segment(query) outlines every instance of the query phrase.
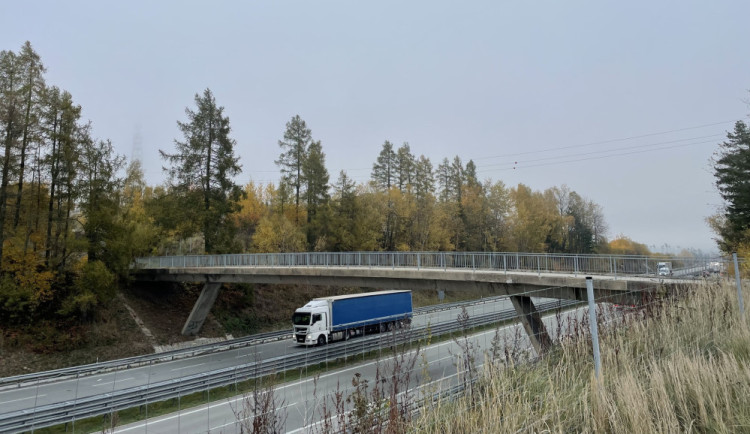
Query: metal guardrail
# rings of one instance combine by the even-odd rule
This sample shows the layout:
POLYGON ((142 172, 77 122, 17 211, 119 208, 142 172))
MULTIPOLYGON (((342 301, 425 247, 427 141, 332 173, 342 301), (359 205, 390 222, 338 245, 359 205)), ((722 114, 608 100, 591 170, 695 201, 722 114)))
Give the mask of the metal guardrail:
MULTIPOLYGON (((446 322, 437 325, 410 330, 410 333, 391 333, 366 336, 347 345, 333 345, 312 349, 302 357, 297 353, 244 364, 231 368, 225 368, 145 385, 59 403, 45 405, 29 409, 0 414, 0 432, 11 432, 42 428, 60 424, 70 421, 109 413, 183 395, 234 384, 250 379, 301 367, 354 357, 387 346, 392 346, 424 338, 430 333, 433 337, 458 331, 461 327, 454 322, 446 322)), ((505 312, 487 314, 468 319, 467 327, 476 327, 516 318, 516 311, 509 310, 505 312)), ((556 301, 539 304, 538 311, 548 311, 581 303, 577 301, 556 301)))
MULTIPOLYGON (((225 341, 199 345, 193 347, 173 350, 150 354, 58 369, 0 378, 0 390, 6 389, 10 386, 20 387, 25 384, 37 384, 62 379, 131 368, 156 363, 163 362, 241 348, 256 344, 291 338, 293 333, 290 329, 257 334, 225 341)), ((495 301, 506 296, 484 298, 479 300, 465 301, 420 307, 413 310, 413 315, 420 315, 447 310, 462 306, 471 306, 495 301)))
POLYGON ((508 252, 301 252, 287 253, 168 256, 136 258, 135 267, 145 269, 208 267, 360 267, 456 269, 515 271, 553 272, 578 274, 643 275, 656 275, 658 262, 671 262, 673 269, 696 268, 710 271, 712 263, 729 263, 723 258, 669 257, 653 256, 572 254, 555 254, 508 252))

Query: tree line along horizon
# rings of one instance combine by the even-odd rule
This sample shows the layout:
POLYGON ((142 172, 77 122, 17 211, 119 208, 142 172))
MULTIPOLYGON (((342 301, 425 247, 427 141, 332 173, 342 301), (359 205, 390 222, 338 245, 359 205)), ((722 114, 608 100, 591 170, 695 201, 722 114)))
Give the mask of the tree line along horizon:
MULTIPOLYGON (((42 317, 86 321, 115 294, 116 283, 126 281, 129 267, 135 257, 166 254, 320 251, 521 251, 525 252, 651 254, 647 246, 621 235, 610 241, 602 207, 564 185, 536 191, 523 184, 508 188, 502 181, 478 180, 474 162, 445 158, 435 167, 425 155, 414 156, 407 142, 397 148, 386 140, 373 166, 369 183, 354 183, 343 170, 331 184, 321 141, 313 138, 311 130, 299 115, 292 117, 278 142, 280 182, 239 186, 232 180, 242 171, 229 121, 209 88, 194 96, 194 107, 186 109, 186 120, 176 122, 183 137, 175 140, 173 149, 160 149, 168 179, 164 185, 147 186, 139 163, 116 154, 111 141, 92 138, 91 123, 81 120, 81 109, 70 93, 44 81, 45 66, 28 41, 17 51, 0 51, 0 135, 3 145, 0 203, 0 324, 27 324, 42 317)), ((723 214, 712 217, 709 222, 725 243, 719 247, 736 249, 745 239, 731 238, 743 225, 723 214)))

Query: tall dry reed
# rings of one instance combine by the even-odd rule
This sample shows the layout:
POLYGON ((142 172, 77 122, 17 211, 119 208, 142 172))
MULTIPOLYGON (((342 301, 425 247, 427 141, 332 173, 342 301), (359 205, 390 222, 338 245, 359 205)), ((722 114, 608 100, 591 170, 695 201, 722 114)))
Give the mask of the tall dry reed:
POLYGON ((436 433, 498 432, 582 432, 586 433, 683 432, 750 432, 750 335, 747 325, 740 322, 735 287, 729 283, 712 283, 688 290, 684 290, 650 301, 640 309, 626 311, 610 306, 602 309, 599 316, 601 335, 602 379, 594 377, 591 343, 585 316, 558 338, 558 344, 550 354, 534 363, 518 364, 488 360, 472 396, 439 403, 422 413, 412 426, 413 432, 436 433))

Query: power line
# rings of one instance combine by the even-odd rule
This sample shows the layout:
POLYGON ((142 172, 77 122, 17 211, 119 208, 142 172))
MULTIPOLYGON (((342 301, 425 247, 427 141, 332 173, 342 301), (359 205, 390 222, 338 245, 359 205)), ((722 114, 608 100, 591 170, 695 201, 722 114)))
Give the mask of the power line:
POLYGON ((496 158, 500 158, 538 153, 557 150, 577 148, 603 144, 619 142, 660 135, 697 129, 713 126, 736 122, 736 120, 730 120, 706 124, 676 129, 639 135, 626 137, 575 145, 548 148, 539 150, 516 153, 505 154, 474 158, 478 160, 496 158))
MULTIPOLYGON (((592 157, 569 160, 558 161, 547 163, 537 164, 519 167, 520 169, 548 166, 560 164, 572 163, 593 160, 643 153, 684 147, 715 142, 711 141, 700 142, 677 145, 663 147, 629 152, 625 152, 608 155, 604 155, 592 157)), ((478 172, 508 170, 516 170, 515 165, 514 167, 496 168, 497 169, 478 170, 478 172)))
MULTIPOLYGON (((503 165, 508 166, 517 167, 523 163, 527 163, 543 161, 555 159, 576 157, 615 152, 620 151, 626 151, 634 149, 649 148, 656 146, 696 140, 712 138, 714 139, 724 136, 720 134, 712 134, 714 135, 701 136, 674 140, 662 142, 653 143, 601 150, 566 155, 546 157, 528 160, 515 161, 511 163, 499 163, 480 166, 484 168, 503 165)), ((715 140, 712 140, 695 143, 689 143, 681 146, 688 146, 696 144, 715 143, 715 140)), ((646 152, 664 149, 670 149, 674 147, 658 147, 658 148, 643 150, 646 152)))

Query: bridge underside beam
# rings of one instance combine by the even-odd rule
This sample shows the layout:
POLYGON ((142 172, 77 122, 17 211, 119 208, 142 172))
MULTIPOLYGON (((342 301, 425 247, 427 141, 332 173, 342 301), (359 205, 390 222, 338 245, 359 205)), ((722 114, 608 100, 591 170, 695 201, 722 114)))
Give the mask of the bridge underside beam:
POLYGON ((536 309, 530 297, 524 296, 511 296, 510 298, 522 324, 527 333, 532 344, 538 354, 543 355, 551 346, 551 341, 547 332, 544 324, 539 313, 536 309))
POLYGON ((216 300, 221 283, 211 282, 206 282, 202 291, 191 312, 182 330, 182 334, 186 336, 198 334, 208 314, 216 300))

